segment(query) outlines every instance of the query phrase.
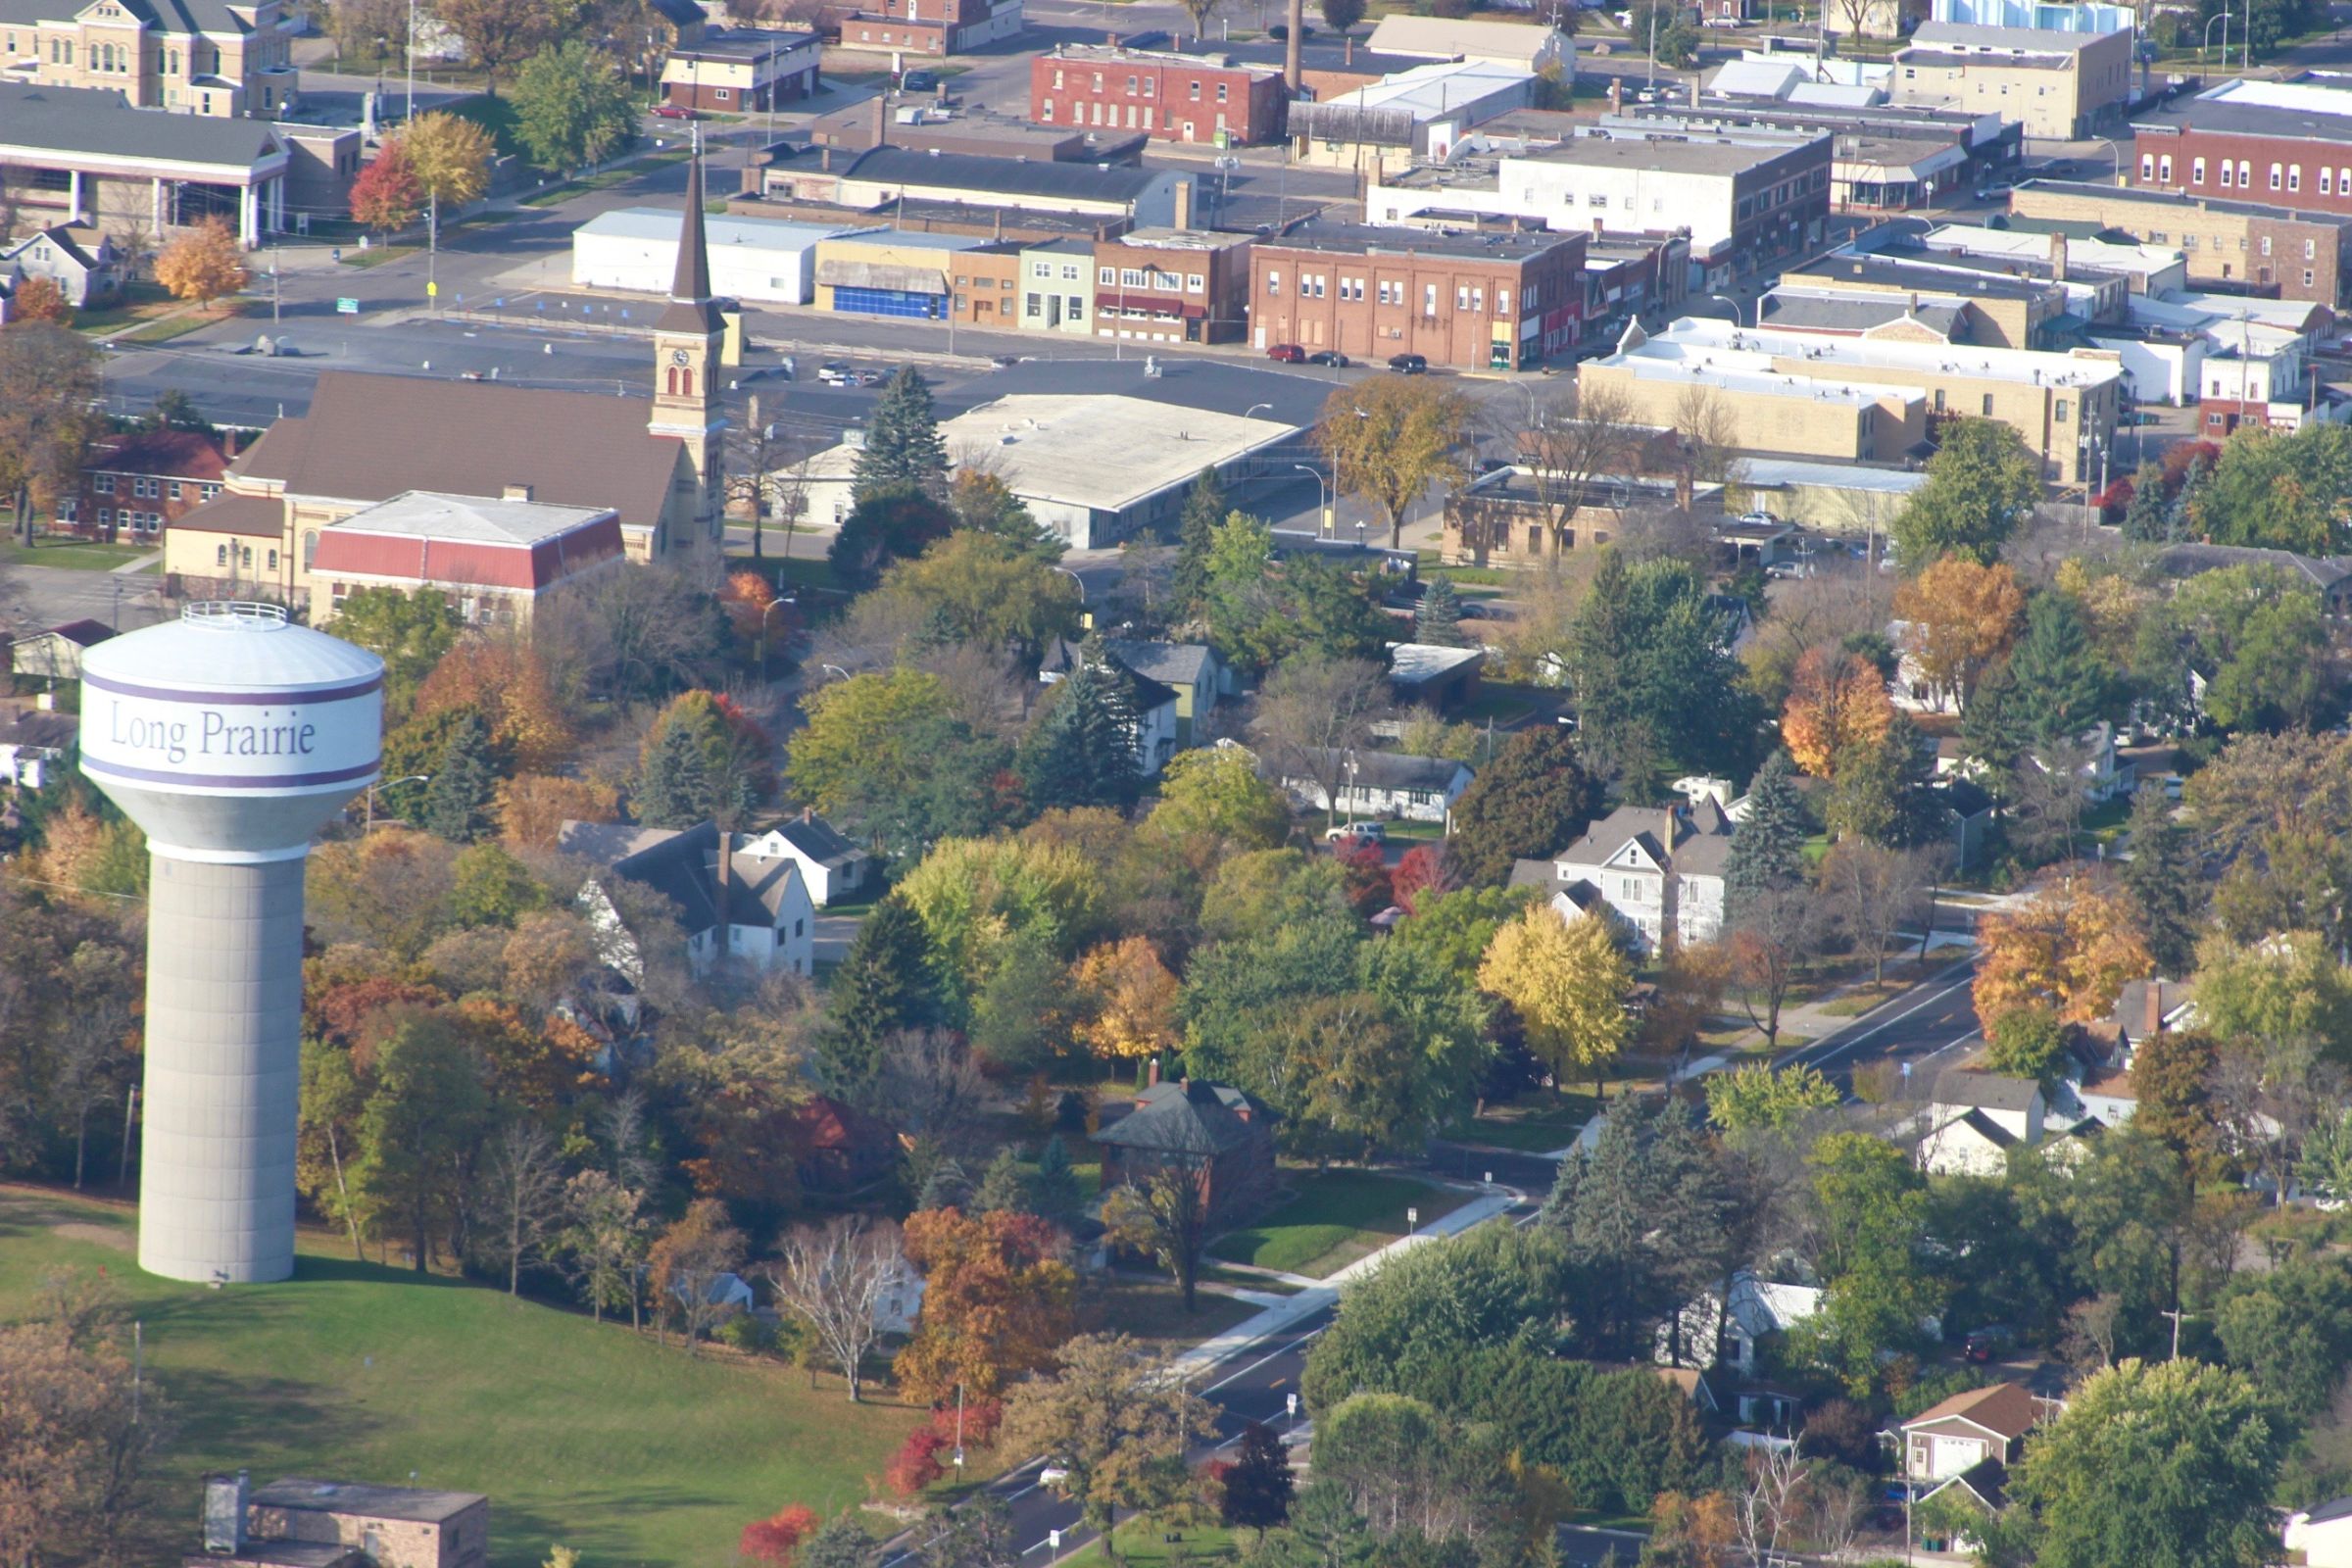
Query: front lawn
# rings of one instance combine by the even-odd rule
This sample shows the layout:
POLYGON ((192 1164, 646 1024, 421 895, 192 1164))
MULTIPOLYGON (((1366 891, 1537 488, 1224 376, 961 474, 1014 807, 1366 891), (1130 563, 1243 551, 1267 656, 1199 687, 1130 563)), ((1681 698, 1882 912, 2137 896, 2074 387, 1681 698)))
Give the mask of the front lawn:
POLYGON ((1569 1147, 1595 1110, 1594 1101, 1590 1093, 1574 1092, 1555 1099, 1547 1094, 1531 1094, 1507 1104, 1489 1106, 1484 1114, 1456 1123, 1446 1135, 1459 1142, 1533 1152, 1545 1152, 1569 1147))
MULTIPOLYGON (((1154 1568, 1179 1568, 1186 1563, 1232 1562, 1241 1556, 1241 1544, 1250 1534, 1219 1527, 1167 1526, 1147 1518, 1134 1518, 1117 1524, 1114 1534, 1121 1563, 1151 1565, 1154 1568)), ((1093 1568, 1112 1561, 1099 1540, 1061 1562, 1071 1568, 1093 1568)))
POLYGON ((55 540, 36 543, 30 550, 14 543, 0 544, 0 564, 17 565, 34 564, 68 569, 105 571, 127 564, 150 553, 155 547, 134 547, 76 540, 55 540))
POLYGON ((1184 1312, 1180 1289, 1170 1279, 1119 1279, 1088 1294, 1079 1306, 1082 1332, 1125 1334, 1173 1355, 1255 1316, 1263 1308, 1221 1294, 1197 1290, 1193 1312, 1184 1312))
POLYGON ((145 1563, 176 1559, 194 1516, 206 1473, 250 1468, 257 1482, 291 1475, 479 1491, 492 1497, 494 1568, 536 1568, 561 1542, 592 1564, 684 1564, 732 1560, 740 1528, 794 1501, 831 1512, 857 1503, 919 1413, 875 1399, 852 1406, 834 1377, 812 1392, 808 1374, 776 1362, 747 1362, 718 1351, 696 1357, 628 1329, 446 1277, 353 1261, 332 1235, 306 1235, 294 1281, 214 1290, 148 1277, 133 1266, 130 1210, 25 1188, 0 1188, 0 1324, 32 1310, 44 1272, 63 1266, 107 1271, 127 1313, 143 1321, 146 1372, 178 1425, 150 1509, 154 1535, 126 1556, 145 1563))
POLYGON ((1406 1209, 1415 1208, 1424 1226, 1468 1200, 1471 1195, 1457 1189, 1438 1187, 1410 1176, 1359 1170, 1333 1170, 1317 1175, 1301 1169, 1285 1173, 1293 1191, 1256 1224, 1228 1233, 1210 1246, 1212 1256, 1321 1279, 1406 1234, 1406 1209))

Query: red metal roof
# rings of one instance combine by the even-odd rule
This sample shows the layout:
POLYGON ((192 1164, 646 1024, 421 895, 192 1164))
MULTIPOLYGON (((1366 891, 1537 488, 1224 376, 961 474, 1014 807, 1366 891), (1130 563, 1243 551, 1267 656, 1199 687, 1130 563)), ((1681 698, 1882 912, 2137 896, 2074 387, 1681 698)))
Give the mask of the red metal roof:
POLYGON ((623 555, 619 521, 608 515, 531 545, 451 541, 412 535, 375 534, 343 526, 331 526, 319 532, 313 570, 325 573, 395 578, 422 584, 495 587, 536 593, 623 555))

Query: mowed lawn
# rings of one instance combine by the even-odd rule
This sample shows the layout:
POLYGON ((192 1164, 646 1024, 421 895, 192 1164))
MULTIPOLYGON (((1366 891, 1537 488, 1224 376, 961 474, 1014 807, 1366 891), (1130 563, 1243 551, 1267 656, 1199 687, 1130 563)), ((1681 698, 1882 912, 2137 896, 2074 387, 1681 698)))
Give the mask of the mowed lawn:
POLYGON ((1258 1224, 1227 1233, 1209 1248, 1212 1256, 1322 1279, 1406 1233, 1407 1209, 1415 1209, 1423 1226, 1465 1202, 1472 1195, 1461 1190, 1435 1186, 1407 1176, 1368 1171, 1336 1170, 1317 1175, 1301 1171, 1289 1172, 1294 1195, 1270 1209, 1258 1224))
POLYGON ((29 1314, 43 1274, 58 1266, 104 1267, 144 1328, 145 1364, 180 1425, 156 1502, 161 1559, 192 1544, 200 1478, 209 1471, 250 1469, 258 1483, 282 1475, 426 1486, 485 1493, 492 1498, 492 1561, 500 1568, 536 1568, 560 1541, 598 1568, 731 1563, 741 1526, 796 1501, 834 1512, 858 1502, 919 1412, 878 1402, 851 1406, 834 1377, 812 1393, 806 1372, 708 1354, 701 1360, 616 1326, 453 1280, 351 1261, 323 1238, 306 1237, 295 1281, 216 1291, 147 1277, 134 1267, 129 1211, 0 1186, 0 1323, 29 1314))

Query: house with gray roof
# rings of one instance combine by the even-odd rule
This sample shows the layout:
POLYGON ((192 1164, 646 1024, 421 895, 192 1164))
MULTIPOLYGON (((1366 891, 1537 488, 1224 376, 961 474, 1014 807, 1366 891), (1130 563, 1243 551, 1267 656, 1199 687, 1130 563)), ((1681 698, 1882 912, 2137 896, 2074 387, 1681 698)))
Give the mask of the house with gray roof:
POLYGON ((1105 1191, 1120 1184, 1141 1185, 1163 1173, 1192 1173, 1201 1182, 1207 1206, 1219 1226, 1237 1222, 1261 1204, 1273 1191, 1275 1173, 1274 1111, 1240 1088, 1186 1079, 1173 1083, 1158 1082, 1155 1063, 1152 1082, 1129 1112, 1095 1135, 1102 1156, 1102 1185, 1105 1191))
POLYGON ((57 285, 67 304, 77 310, 110 300, 123 284, 122 261, 110 239, 86 230, 79 234, 62 224, 43 229, 12 245, 0 244, 0 284, 19 287, 31 278, 45 278, 57 285))
POLYGON ((1725 918, 1727 867, 1735 825, 1711 796, 1664 808, 1621 807, 1592 824, 1584 835, 1547 861, 1519 861, 1512 884, 1539 886, 1564 920, 1574 920, 1604 907, 1619 921, 1640 953, 1655 953, 1669 929, 1685 944, 1714 941, 1721 933, 1725 918))
POLYGON ((682 831, 566 821, 559 832, 558 849, 595 862, 601 869, 582 886, 578 902, 597 933, 600 956, 609 966, 637 983, 643 980, 645 943, 661 934, 632 927, 601 882, 604 876, 621 878, 661 894, 674 910, 675 936, 683 941, 688 966, 699 977, 726 962, 758 972, 779 970, 806 977, 812 973, 814 906, 795 859, 769 852, 760 839, 746 842, 709 822, 682 831))
POLYGON ((747 839, 742 851, 768 858, 787 858, 797 865, 814 906, 821 908, 864 887, 872 870, 872 856, 812 812, 805 809, 801 815, 747 839))
POLYGON ((1348 817, 1450 823, 1451 808, 1475 778, 1468 764, 1452 760, 1363 748, 1336 751, 1322 747, 1275 747, 1259 766, 1260 775, 1279 785, 1299 808, 1341 813, 1348 817))
POLYGON ((2011 1149, 2039 1146, 2044 1140, 2047 1106, 2041 1086, 2033 1080, 1963 1067, 1945 1070, 1938 1078, 1920 1125, 1922 1134, 1915 1158, 1922 1169, 1934 1174, 2000 1175, 2005 1169, 2011 1149))

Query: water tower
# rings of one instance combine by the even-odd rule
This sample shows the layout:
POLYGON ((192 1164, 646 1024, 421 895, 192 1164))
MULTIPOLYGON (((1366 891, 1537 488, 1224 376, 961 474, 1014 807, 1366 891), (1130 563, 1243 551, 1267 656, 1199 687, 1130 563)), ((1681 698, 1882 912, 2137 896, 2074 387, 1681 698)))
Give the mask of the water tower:
POLYGON ((277 606, 225 602, 189 605, 180 619, 114 638, 82 658, 80 768, 147 834, 151 856, 139 1262, 149 1273, 195 1282, 257 1282, 288 1278, 293 1260, 305 861, 312 838, 345 803, 379 777, 383 662, 374 655, 290 621, 277 606))

